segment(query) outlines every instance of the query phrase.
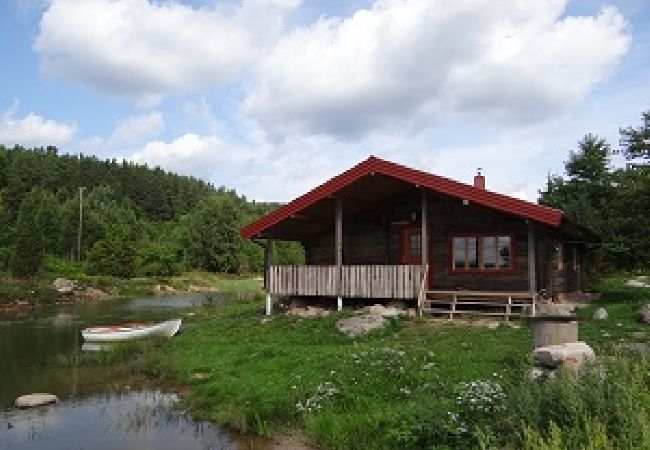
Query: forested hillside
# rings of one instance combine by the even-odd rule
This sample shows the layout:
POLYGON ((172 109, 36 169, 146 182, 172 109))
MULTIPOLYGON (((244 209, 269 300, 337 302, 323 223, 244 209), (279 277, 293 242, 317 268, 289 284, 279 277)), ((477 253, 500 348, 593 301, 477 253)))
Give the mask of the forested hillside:
MULTIPOLYGON (((193 268, 223 272, 240 272, 259 271, 263 263, 262 250, 257 244, 240 240, 238 230, 241 225, 269 211, 274 205, 250 201, 223 187, 217 188, 203 181, 128 162, 104 161, 81 155, 59 155, 56 148, 39 149, 11 148, 0 146, 0 270, 11 270, 15 275, 26 276, 38 273, 47 258, 78 259, 79 252, 89 273, 128 277, 138 275, 169 275, 193 268), (78 244, 80 217, 80 194, 83 199, 83 217, 80 250, 78 244)), ((301 261, 302 253, 298 246, 285 244, 277 247, 276 258, 283 262, 301 261)))

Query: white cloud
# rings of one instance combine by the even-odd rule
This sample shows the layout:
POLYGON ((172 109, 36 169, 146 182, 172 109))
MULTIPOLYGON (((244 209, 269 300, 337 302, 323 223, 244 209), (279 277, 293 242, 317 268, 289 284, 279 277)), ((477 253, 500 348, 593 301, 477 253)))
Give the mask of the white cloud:
POLYGON ((134 97, 140 103, 151 104, 165 94, 190 91, 199 88, 227 83, 242 73, 273 41, 282 26, 284 15, 298 5, 298 0, 244 0, 236 7, 195 8, 175 2, 152 2, 148 0, 53 0, 41 18, 40 31, 33 48, 40 53, 43 70, 47 73, 86 84, 102 92, 134 97))
POLYGON ((164 119, 162 113, 158 112, 151 112, 129 117, 119 122, 113 131, 109 140, 109 145, 136 144, 152 139, 160 135, 165 129, 164 119))
POLYGON ((629 48, 630 42, 623 17, 613 7, 605 8, 596 16, 565 16, 566 1, 494 0, 378 0, 371 8, 359 10, 348 18, 322 18, 308 27, 297 29, 282 38, 261 64, 258 77, 245 102, 244 111, 271 129, 283 133, 301 132, 353 135, 372 129, 398 129, 426 127, 441 119, 457 116, 487 121, 527 122, 547 117, 577 104, 612 70, 629 48))
POLYGON ((228 155, 228 145, 215 135, 203 136, 192 133, 186 133, 171 141, 155 141, 149 142, 140 150, 125 159, 140 163, 146 163, 151 166, 159 166, 164 169, 186 175, 209 178, 220 169, 220 164, 228 155))
POLYGON ((54 146, 60 146, 69 142, 73 137, 76 132, 76 126, 73 124, 68 124, 44 118, 41 116, 31 112, 22 117, 16 117, 18 106, 17 101, 0 115, 0 143, 7 146, 20 145, 27 147, 54 146))

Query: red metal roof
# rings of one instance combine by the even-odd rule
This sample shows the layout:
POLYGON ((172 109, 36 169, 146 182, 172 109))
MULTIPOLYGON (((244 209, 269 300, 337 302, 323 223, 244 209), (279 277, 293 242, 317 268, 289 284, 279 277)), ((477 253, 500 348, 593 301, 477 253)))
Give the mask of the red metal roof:
POLYGON ((288 218, 320 200, 332 196, 338 191, 365 176, 374 173, 392 177, 410 183, 437 193, 468 200, 487 207, 558 228, 562 222, 563 214, 561 210, 536 204, 479 188, 446 178, 411 168, 372 156, 371 157, 329 180, 283 206, 271 212, 241 229, 241 237, 248 238, 256 236, 268 228, 288 218))

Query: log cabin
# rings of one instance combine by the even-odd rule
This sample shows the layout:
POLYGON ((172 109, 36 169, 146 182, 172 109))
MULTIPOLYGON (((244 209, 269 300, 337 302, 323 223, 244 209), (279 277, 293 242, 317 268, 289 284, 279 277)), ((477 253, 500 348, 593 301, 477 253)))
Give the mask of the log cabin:
POLYGON ((367 159, 241 229, 241 237, 261 243, 265 248, 264 287, 267 301, 266 312, 271 315, 273 297, 297 297, 330 301, 340 310, 345 302, 367 300, 377 303, 397 300, 408 303, 421 314, 444 314, 451 318, 465 314, 488 314, 510 316, 535 314, 535 303, 540 295, 557 299, 568 293, 582 291, 584 284, 583 262, 586 243, 595 239, 593 233, 573 223, 559 210, 486 190, 484 176, 479 172, 470 185, 371 156, 367 159), (270 265, 273 241, 286 240, 299 242, 305 250, 305 266, 270 265))

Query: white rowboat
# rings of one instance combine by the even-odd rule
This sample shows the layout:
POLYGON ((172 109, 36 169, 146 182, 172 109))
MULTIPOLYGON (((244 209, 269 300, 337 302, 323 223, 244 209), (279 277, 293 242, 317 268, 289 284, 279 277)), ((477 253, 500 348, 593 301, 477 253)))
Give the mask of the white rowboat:
POLYGON ((92 342, 113 342, 130 340, 153 336, 164 337, 171 337, 177 333, 181 325, 181 319, 176 319, 154 324, 128 324, 112 326, 104 326, 92 327, 82 330, 82 335, 85 341, 92 342))

